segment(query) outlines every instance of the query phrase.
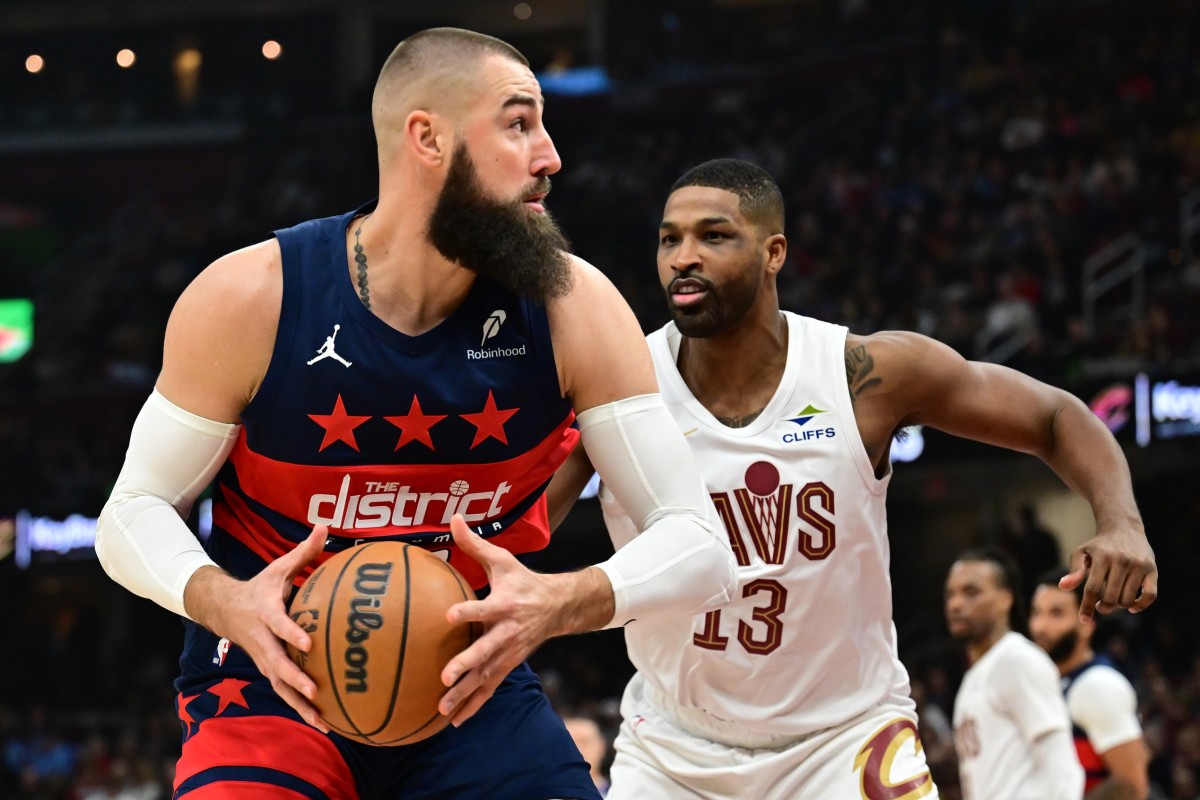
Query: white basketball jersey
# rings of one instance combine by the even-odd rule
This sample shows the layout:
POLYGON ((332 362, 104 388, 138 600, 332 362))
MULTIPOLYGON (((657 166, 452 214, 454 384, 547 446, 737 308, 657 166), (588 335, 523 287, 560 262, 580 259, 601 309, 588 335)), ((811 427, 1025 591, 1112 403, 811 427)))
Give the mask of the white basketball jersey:
POLYGON ((954 712, 955 744, 959 760, 959 770, 964 800, 1046 800, 1029 787, 1033 764, 1031 746, 1034 741, 1052 730, 1069 730, 1070 726, 1066 704, 1061 694, 1058 671, 1046 653, 1023 636, 1011 631, 1000 638, 965 674, 956 697, 954 712))
MULTIPOLYGON (((625 628, 629 656, 648 684, 686 710, 694 709, 723 720, 735 720, 749 732, 797 737, 847 722, 889 697, 909 708, 907 674, 897 657, 892 612, 885 496, 890 474, 877 480, 859 435, 845 375, 845 328, 784 312, 788 330, 787 360, 781 383, 760 416, 743 429, 722 425, 690 392, 676 366, 681 335, 672 323, 648 337, 662 395, 695 454, 739 564, 739 584, 734 601, 719 610, 693 618, 636 621, 625 628)), ((637 533, 630 520, 605 489, 600 498, 614 546, 620 548, 637 533)))

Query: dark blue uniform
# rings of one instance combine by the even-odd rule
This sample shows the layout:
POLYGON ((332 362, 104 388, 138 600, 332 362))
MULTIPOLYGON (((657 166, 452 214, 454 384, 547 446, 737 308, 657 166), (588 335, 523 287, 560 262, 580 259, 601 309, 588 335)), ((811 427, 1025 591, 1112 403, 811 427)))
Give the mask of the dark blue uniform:
MULTIPOLYGON (((243 430, 217 481, 208 554, 233 575, 246 579, 304 539, 315 523, 329 524, 331 536, 323 558, 363 540, 397 539, 442 553, 477 590, 487 581, 481 567, 455 549, 448 531, 452 514, 459 513, 485 538, 517 554, 542 549, 550 538, 544 489, 577 440, 570 402, 561 396, 545 308, 478 278, 461 306, 434 329, 415 337, 398 332, 364 309, 348 275, 345 243, 347 225, 365 209, 276 232, 283 256, 283 298, 275 347, 263 384, 243 414, 243 430)), ((471 721, 411 746, 371 747, 314 731, 278 697, 244 652, 188 621, 176 700, 185 740, 176 780, 176 797, 434 799, 439 798, 598 798, 584 762, 527 666, 515 670, 471 721)))

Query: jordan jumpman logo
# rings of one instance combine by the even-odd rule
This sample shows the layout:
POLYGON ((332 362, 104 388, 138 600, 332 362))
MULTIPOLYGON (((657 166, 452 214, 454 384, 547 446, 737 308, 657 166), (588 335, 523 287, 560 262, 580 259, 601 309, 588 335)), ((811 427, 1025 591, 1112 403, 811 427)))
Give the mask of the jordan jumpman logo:
POLYGON ((332 335, 327 337, 323 345, 319 348, 315 357, 307 362, 308 366, 326 358, 333 358, 342 364, 346 367, 350 367, 352 363, 342 358, 335 350, 335 341, 337 334, 340 329, 340 324, 335 324, 332 335))

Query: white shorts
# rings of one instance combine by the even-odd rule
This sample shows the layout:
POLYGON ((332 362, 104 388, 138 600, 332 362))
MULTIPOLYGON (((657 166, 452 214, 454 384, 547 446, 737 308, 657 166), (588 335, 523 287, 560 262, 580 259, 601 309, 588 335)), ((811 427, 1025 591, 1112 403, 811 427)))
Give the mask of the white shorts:
POLYGON ((680 717, 663 708, 670 703, 647 700, 644 679, 637 673, 625 691, 621 707, 623 721, 615 744, 616 756, 610 773, 612 786, 606 800, 936 800, 938 793, 929 772, 910 707, 885 703, 843 725, 798 738, 770 743, 772 747, 755 749, 721 744, 681 729, 680 717))

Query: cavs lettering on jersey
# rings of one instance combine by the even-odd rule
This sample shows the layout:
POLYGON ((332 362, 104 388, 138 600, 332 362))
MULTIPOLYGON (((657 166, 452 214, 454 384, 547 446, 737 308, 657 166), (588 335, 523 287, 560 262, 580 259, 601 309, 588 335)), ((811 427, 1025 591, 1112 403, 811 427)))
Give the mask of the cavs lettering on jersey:
POLYGON ((360 541, 385 538, 421 545, 446 556, 477 589, 486 581, 481 568, 454 548, 449 533, 450 517, 458 512, 483 536, 517 554, 542 549, 550 536, 543 488, 578 439, 569 402, 561 397, 545 309, 479 278, 460 307, 433 329, 416 337, 400 333, 364 309, 348 276, 345 233, 354 214, 308 222, 276 233, 283 259, 283 297, 276 343, 264 381, 243 415, 244 429, 218 478, 208 550, 217 562, 238 576, 247 577, 300 542, 316 523, 329 525, 331 536, 326 555, 360 541))
POLYGON ((1142 732, 1138 718, 1136 693, 1128 680, 1104 656, 1098 656, 1062 677, 1061 683, 1071 719, 1073 736, 1077 754, 1086 776, 1085 791, 1090 791, 1108 779, 1110 773, 1101 755, 1120 745, 1141 739, 1142 732))
MULTIPOLYGON (((780 385, 760 416, 743 429, 724 426, 690 393, 676 366, 681 335, 672 323, 648 337, 662 395, 696 456, 739 565, 739 589, 733 603, 699 618, 635 622, 625 629, 630 658, 656 693, 758 734, 796 736, 842 724, 889 698, 909 709, 907 674, 897 658, 892 610, 884 494, 891 474, 877 480, 858 432, 843 366, 846 329, 784 312, 788 330, 788 357, 780 385)), ((635 534, 631 521, 606 490, 600 495, 614 545, 621 547, 635 534)))

